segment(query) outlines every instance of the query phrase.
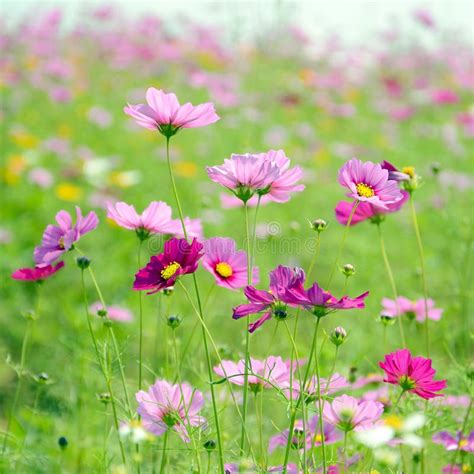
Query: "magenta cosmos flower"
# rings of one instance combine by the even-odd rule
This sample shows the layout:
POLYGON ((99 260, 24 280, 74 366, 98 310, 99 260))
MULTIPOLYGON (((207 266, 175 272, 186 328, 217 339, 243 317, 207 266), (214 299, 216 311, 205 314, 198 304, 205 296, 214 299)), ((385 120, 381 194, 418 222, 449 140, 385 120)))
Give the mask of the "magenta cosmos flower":
POLYGON ((180 104, 174 93, 168 93, 151 87, 147 89, 146 96, 147 104, 129 105, 124 108, 124 112, 134 118, 138 125, 148 129, 156 129, 161 133, 167 137, 174 135, 182 128, 189 128, 202 127, 214 123, 221 118, 215 112, 213 103, 206 103, 194 106, 190 103, 180 104))
POLYGON ((265 313, 256 321, 249 325, 249 332, 253 332, 259 327, 273 316, 278 320, 282 320, 286 319, 288 315, 287 310, 288 305, 293 306, 298 306, 298 301, 290 295, 289 290, 298 285, 304 283, 305 275, 303 270, 299 268, 291 268, 280 265, 270 273, 270 280, 269 291, 259 290, 252 286, 247 286, 244 291, 249 303, 237 306, 233 310, 233 319, 239 319, 245 316, 262 312, 265 313))
POLYGON ((72 248, 74 243, 78 241, 81 236, 95 229, 99 222, 97 215, 92 211, 83 218, 81 209, 76 206, 76 223, 73 227, 71 215, 67 211, 62 210, 56 214, 56 220, 59 226, 48 225, 43 234, 41 245, 36 247, 34 251, 34 260, 37 266, 45 266, 52 263, 56 260, 63 254, 72 248))
POLYGON ((145 429, 158 436, 162 435, 169 430, 173 430, 177 432, 184 442, 190 442, 190 431, 192 427, 199 427, 204 425, 206 420, 198 415, 204 404, 204 399, 201 392, 192 388, 189 384, 185 383, 173 385, 164 380, 157 380, 146 392, 142 390, 136 393, 136 399, 139 404, 136 412, 142 417, 142 422, 145 429))
MULTIPOLYGON (((342 437, 341 435, 334 426, 327 423, 323 423, 323 435, 322 437, 319 425, 319 417, 316 415, 308 420, 305 433, 302 420, 296 420, 291 441, 291 445, 293 449, 303 449, 306 444, 307 451, 322 444, 323 436, 325 445, 329 445, 339 441, 342 437)), ((269 453, 271 453, 278 447, 287 447, 289 430, 287 429, 269 439, 269 453)))
MULTIPOLYGON (((152 201, 142 213, 138 214, 133 205, 130 205, 124 202, 107 203, 107 217, 123 228, 135 231, 141 240, 148 238, 150 234, 170 234, 176 236, 183 237, 182 225, 179 219, 172 220, 172 211, 170 206, 164 202, 160 201, 152 201)), ((185 223, 189 237, 201 237, 202 233, 201 225, 199 219, 193 220, 185 217, 185 223)))
MULTIPOLYGON (((401 190, 402 198, 398 201, 391 204, 387 204, 387 208, 383 209, 366 202, 360 202, 353 214, 350 224, 352 226, 364 221, 369 220, 376 223, 383 219, 386 214, 393 213, 399 211, 409 197, 409 193, 407 191, 401 190)), ((351 212, 356 202, 341 201, 336 205, 335 212, 336 218, 338 222, 344 225, 347 225, 351 212)))
POLYGON ((185 239, 179 239, 173 238, 165 242, 163 252, 156 256, 152 256, 148 264, 137 272, 133 286, 133 290, 144 291, 148 291, 148 294, 152 294, 169 287, 173 286, 177 279, 183 275, 195 272, 198 266, 198 262, 202 255, 203 245, 194 238, 190 245, 185 239))
MULTIPOLYGON (((425 321, 426 317, 424 298, 412 301, 402 296, 396 299, 396 301, 388 298, 382 298, 382 314, 393 318, 398 316, 399 314, 404 315, 411 319, 416 319, 416 321, 421 322, 425 321)), ((437 321, 441 319, 443 309, 435 307, 435 302, 431 299, 427 299, 428 319, 437 321)))
POLYGON ((401 386, 402 390, 412 392, 425 399, 429 399, 444 395, 436 393, 446 387, 446 380, 435 381, 433 378, 436 372, 431 366, 433 360, 420 357, 413 357, 408 349, 403 349, 386 355, 383 362, 379 362, 379 366, 385 371, 385 375, 384 382, 401 386))
MULTIPOLYGON (((270 356, 266 359, 261 361, 256 359, 250 358, 250 366, 247 372, 244 358, 237 362, 229 361, 222 361, 220 365, 214 367, 214 371, 217 375, 227 378, 229 382, 243 387, 246 371, 248 375, 248 383, 251 390, 256 394, 264 388, 268 388, 275 387, 284 388, 289 384, 291 370, 288 362, 283 361, 281 357, 270 356)), ((297 367, 294 363, 293 374, 297 367)))
POLYGON ((363 162, 357 159, 350 159, 339 171, 338 180, 341 185, 349 189, 347 196, 359 201, 369 203, 383 209, 387 209, 387 205, 397 202, 403 197, 396 182, 389 179, 389 174, 388 170, 383 169, 381 165, 373 162, 363 162))
POLYGON ((474 430, 467 437, 463 435, 461 431, 459 431, 454 435, 446 431, 442 431, 435 434, 432 438, 433 442, 444 446, 446 450, 450 451, 454 451, 459 450, 467 452, 474 453, 474 430))
MULTIPOLYGON (((235 241, 230 238, 223 238, 218 237, 207 240, 204 244, 204 252, 203 265, 215 278, 217 285, 231 289, 236 289, 241 288, 247 285, 247 256, 245 251, 237 251, 235 241)), ((255 285, 259 280, 258 273, 258 268, 254 266, 252 280, 255 285)))
POLYGON ((325 402, 323 410, 323 419, 328 423, 335 426, 343 431, 359 430, 369 428, 380 418, 383 412, 383 404, 375 401, 359 401, 355 398, 347 395, 343 395, 334 399, 331 403, 325 402))
POLYGON ((54 266, 49 265, 43 266, 36 266, 33 268, 21 268, 17 270, 12 273, 11 277, 16 280, 27 281, 42 281, 48 278, 54 274, 58 271, 64 266, 64 262, 61 261, 54 266))

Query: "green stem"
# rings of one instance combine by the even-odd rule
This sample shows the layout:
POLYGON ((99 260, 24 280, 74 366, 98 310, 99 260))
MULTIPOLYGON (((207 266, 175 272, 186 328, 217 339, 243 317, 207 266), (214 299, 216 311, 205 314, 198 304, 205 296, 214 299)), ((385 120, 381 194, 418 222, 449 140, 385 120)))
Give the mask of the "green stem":
POLYGON ((263 472, 267 471, 266 470, 265 451, 263 440, 263 424, 262 411, 261 413, 262 407, 261 402, 263 398, 263 392, 259 394, 256 391, 254 399, 256 418, 258 427, 259 439, 259 443, 261 462, 261 467, 263 472), (260 400, 259 398, 260 395, 260 400))
MULTIPOLYGON (((469 418, 469 417, 471 410, 473 401, 472 396, 464 419, 463 424, 461 431, 461 436, 465 432, 469 418)), ((457 448, 453 456, 450 472, 449 474, 453 474, 453 470, 456 463, 457 457, 459 453, 460 449, 460 445, 458 444, 457 448)))
POLYGON ((395 403, 393 406, 393 410, 395 411, 398 406, 399 403, 401 399, 405 392, 405 390, 402 390, 395 403))
POLYGON ((353 206, 348 219, 344 232, 343 237, 340 244, 337 256, 330 274, 328 282, 326 286, 326 290, 329 291, 331 283, 333 278, 341 256, 348 234, 349 229, 354 215, 360 201, 356 201, 353 206))
MULTIPOLYGON (((142 359, 143 337, 143 311, 142 296, 142 292, 140 291, 138 292, 139 304, 139 363, 138 386, 138 390, 141 390, 142 386, 142 359)), ((143 240, 140 239, 138 248, 137 259, 138 269, 142 268, 141 267, 141 252, 143 240)))
POLYGON ((377 223, 377 228, 380 242, 381 250, 382 255, 391 287, 395 303, 395 304, 399 326, 400 334, 402 341, 403 347, 406 347, 406 343, 402 319, 402 315, 400 314, 398 300, 398 293, 395 281, 389 260, 387 254, 380 223, 377 223))
POLYGON ((165 471, 166 464, 167 458, 166 454, 167 448, 168 434, 169 430, 167 429, 165 432, 164 437, 162 451, 162 456, 160 470, 160 474, 163 474, 165 471))
POLYGON ((428 306, 428 295, 426 279, 426 273, 424 255, 423 246, 422 242, 415 208, 414 203, 413 195, 414 194, 410 193, 410 206, 412 217, 419 253, 421 271, 421 275, 423 292, 424 301, 425 319, 425 336, 427 358, 431 357, 430 356, 430 340, 429 329, 428 306))
POLYGON ((348 431, 344 431, 343 453, 342 458, 342 470, 344 474, 346 471, 346 455, 348 431))

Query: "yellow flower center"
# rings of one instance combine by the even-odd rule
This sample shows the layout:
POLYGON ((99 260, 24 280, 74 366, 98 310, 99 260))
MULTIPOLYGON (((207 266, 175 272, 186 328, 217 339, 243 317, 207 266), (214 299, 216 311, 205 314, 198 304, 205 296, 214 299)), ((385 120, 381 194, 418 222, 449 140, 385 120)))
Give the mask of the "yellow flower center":
POLYGON ((357 183, 356 188, 358 195, 362 197, 370 197, 374 196, 375 193, 372 187, 364 183, 357 183))
POLYGON ((399 430, 402 426, 402 422, 401 418, 395 415, 390 415, 385 418, 384 422, 386 425, 391 427, 397 430, 398 428, 399 430))
POLYGON ((60 249, 65 249, 64 238, 65 237, 60 237, 59 241, 58 245, 59 244, 60 249))
POLYGON ((463 447, 467 446, 468 442, 466 439, 462 439, 459 443, 459 448, 463 448, 463 447))
POLYGON ((315 435, 314 440, 315 443, 321 443, 323 439, 323 436, 319 433, 315 435))
POLYGON ((178 262, 172 262, 166 266, 161 272, 161 276, 166 280, 170 279, 178 271, 181 266, 178 262))
POLYGON ((463 464, 462 468, 462 472, 466 472, 467 473, 471 472, 471 468, 469 464, 463 464))
POLYGON ((228 278, 228 277, 232 276, 233 272, 232 268, 228 263, 224 262, 220 262, 216 264, 215 270, 218 274, 224 278, 228 278))
POLYGON ((415 175, 415 168, 412 166, 408 166, 403 168, 402 167, 402 172, 410 176, 410 178, 413 178, 415 175))

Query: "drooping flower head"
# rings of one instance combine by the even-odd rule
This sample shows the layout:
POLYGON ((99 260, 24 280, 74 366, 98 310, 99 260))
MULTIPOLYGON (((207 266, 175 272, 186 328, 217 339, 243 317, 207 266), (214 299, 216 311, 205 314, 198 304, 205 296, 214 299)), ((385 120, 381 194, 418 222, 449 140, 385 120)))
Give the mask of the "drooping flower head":
MULTIPOLYGON (((382 314, 393 318, 403 314, 410 319, 415 319, 419 322, 424 322, 426 318, 425 303, 423 298, 413 301, 405 297, 399 296, 396 301, 388 298, 382 298, 382 314)), ((441 319, 443 309, 435 307, 435 302, 431 299, 427 299, 428 319, 437 321, 441 319)))
MULTIPOLYGON (((143 240, 149 237, 150 234, 170 234, 176 236, 182 236, 182 226, 179 219, 173 220, 171 207, 164 202, 160 201, 152 201, 142 213, 138 214, 133 205, 130 205, 124 202, 107 203, 107 217, 111 219, 120 226, 126 229, 135 230, 139 238, 143 240)), ((201 237, 201 227, 198 219, 198 226, 194 220, 187 219, 185 224, 192 224, 187 226, 188 237, 201 237)))
POLYGON ((64 267, 64 262, 61 261, 54 266, 49 265, 43 266, 36 266, 32 268, 22 268, 18 269, 12 273, 11 278, 16 280, 27 281, 42 281, 48 278, 64 267))
POLYGON ((164 380, 157 380, 146 392, 142 390, 136 393, 136 399, 139 404, 136 412, 141 416, 144 428, 155 435, 159 436, 170 430, 176 431, 184 442, 190 442, 190 431, 192 427, 196 427, 203 426, 207 420, 198 415, 204 404, 204 399, 201 392, 192 388, 189 384, 185 383, 180 384, 171 384, 164 380))
POLYGON ((63 210, 57 213, 56 218, 58 226, 48 225, 43 234, 41 245, 36 247, 34 251, 34 260, 37 266, 45 266, 51 264, 66 252, 72 248, 73 244, 79 240, 81 236, 95 229, 99 222, 97 215, 92 211, 88 213, 84 218, 80 208, 76 206, 76 223, 73 227, 71 215, 67 211, 63 210))
POLYGON ((247 286, 244 291, 249 303, 237 306, 233 310, 233 319, 239 319, 247 315, 264 312, 263 316, 253 323, 249 325, 249 332, 253 332, 265 322, 273 316, 278 320, 283 320, 287 318, 288 314, 287 310, 288 306, 298 306, 298 301, 290 295, 289 290, 299 284, 303 285, 305 277, 304 271, 299 268, 291 268, 280 265, 270 273, 270 287, 269 291, 259 290, 252 286, 247 286))
MULTIPOLYGON (((327 423, 323 423, 323 436, 321 434, 318 414, 308 420, 305 434, 304 425, 302 420, 296 420, 291 441, 291 448, 299 450, 303 449, 305 445, 307 450, 320 446, 324 436, 324 441, 325 445, 329 445, 339 441, 342 437, 340 433, 334 426, 327 423)), ((287 429, 269 439, 269 453, 271 453, 278 447, 287 447, 289 430, 287 429)))
POLYGON ((172 287, 180 276, 195 272, 198 266, 198 262, 202 255, 203 245, 194 238, 190 245, 186 239, 179 239, 173 238, 165 242, 163 252, 156 256, 152 256, 148 264, 137 272, 133 286, 133 290, 144 291, 148 291, 148 295, 154 293, 166 288, 172 287))
POLYGON ((436 372, 431 366, 433 360, 422 357, 413 357, 408 349, 403 349, 386 355, 383 362, 379 362, 379 366, 385 371, 385 375, 384 382, 392 384, 398 385, 405 391, 412 392, 425 399, 430 399, 434 397, 443 396, 442 394, 436 393, 446 387, 446 380, 435 381, 433 378, 436 372))
POLYGON ((124 108, 124 112, 134 118, 138 125, 148 129, 157 130, 168 138, 174 135, 182 128, 189 128, 202 127, 214 123, 221 118, 215 112, 213 103, 206 103, 194 106, 190 103, 180 104, 174 93, 168 93, 151 87, 147 89, 146 96, 147 104, 129 105, 124 108))
POLYGON ((335 426, 343 431, 347 431, 365 429, 371 427, 379 419, 383 412, 383 404, 375 401, 359 401, 355 398, 347 395, 343 395, 334 399, 331 403, 325 402, 323 410, 323 418, 326 422, 335 426))
POLYGON ((372 204, 383 209, 387 209, 387 205, 397 202, 403 197, 395 181, 389 179, 389 175, 388 171, 383 169, 381 165, 373 162, 363 162, 357 159, 350 159, 339 171, 338 180, 341 185, 349 189, 347 196, 359 201, 372 204))
POLYGON ((443 445, 447 451, 454 451, 458 450, 467 452, 474 453, 474 430, 467 436, 463 435, 462 431, 459 431, 454 435, 446 431, 436 433, 432 438, 432 442, 443 445))
MULTIPOLYGON (((247 256, 245 251, 237 251, 235 240, 228 238, 215 237, 208 240, 204 243, 204 250, 203 265, 215 278, 217 285, 231 289, 236 289, 241 288, 247 285, 247 256)), ((253 267, 253 283, 258 283, 258 267, 253 267)))

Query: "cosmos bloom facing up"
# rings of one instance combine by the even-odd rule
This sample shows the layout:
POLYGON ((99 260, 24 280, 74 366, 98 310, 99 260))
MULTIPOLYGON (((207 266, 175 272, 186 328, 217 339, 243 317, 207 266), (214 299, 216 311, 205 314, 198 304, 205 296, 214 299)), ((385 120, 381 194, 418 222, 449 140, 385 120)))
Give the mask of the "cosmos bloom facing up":
POLYGON ((32 268, 21 268, 17 270, 12 273, 11 277, 16 280, 27 281, 41 281, 47 279, 58 271, 64 266, 64 262, 61 261, 54 266, 49 265, 43 266, 36 266, 32 268))
POLYGON ((467 452, 474 453, 474 430, 468 436, 464 436, 460 430, 454 435, 446 431, 442 431, 433 435, 432 439, 434 443, 440 444, 444 446, 446 450, 451 451, 459 450, 467 452))
POLYGON ((403 391, 412 392, 425 399, 428 399, 444 395, 436 393, 446 387, 446 380, 436 381, 432 379, 436 372, 431 366, 432 360, 421 357, 413 357, 408 349, 403 349, 386 355, 383 362, 379 362, 379 366, 385 371, 385 377, 384 381, 391 384, 400 385, 403 391))
MULTIPOLYGON (((386 298, 382 298, 382 314, 387 316, 394 317, 401 315, 405 315, 411 319, 416 319, 416 321, 421 322, 425 321, 426 317, 425 308, 425 303, 423 298, 413 301, 401 296, 402 297, 398 297, 397 301, 386 298)), ((427 307, 428 319, 437 321, 441 319, 443 309, 435 307, 435 302, 431 299, 427 299, 427 307)))
POLYGON ((185 239, 179 239, 173 238, 165 242, 163 253, 156 256, 152 256, 148 264, 137 272, 133 286, 133 290, 144 291, 148 291, 148 294, 155 293, 163 289, 173 286, 179 277, 186 274, 192 273, 197 270, 199 260, 202 256, 203 245, 194 238, 190 245, 185 239))
POLYGON ((216 114, 213 103, 206 103, 194 106, 190 103, 180 105, 176 96, 174 93, 169 93, 150 87, 146 93, 146 98, 147 104, 129 105, 124 108, 124 112, 134 118, 138 125, 148 129, 156 129, 169 138, 182 128, 189 128, 202 127, 214 123, 221 118, 216 114))
POLYGON ((142 390, 136 393, 135 397, 138 403, 137 413, 142 417, 142 421, 144 428, 155 435, 159 436, 172 429, 176 431, 185 443, 190 441, 190 431, 191 427, 196 427, 203 426, 207 420, 198 415, 204 404, 204 399, 201 392, 194 389, 186 383, 178 384, 173 385, 164 380, 157 380, 146 392, 142 390))
POLYGON ((372 204, 383 209, 387 209, 387 205, 397 202, 403 197, 396 182, 389 179, 389 172, 379 164, 371 162, 362 162, 357 159, 351 159, 339 170, 338 179, 341 185, 348 188, 350 192, 346 195, 356 200, 372 204))
POLYGON ((97 215, 92 211, 83 218, 81 209, 76 206, 76 223, 73 227, 71 215, 66 211, 62 210, 56 214, 56 220, 59 226, 48 225, 43 234, 41 245, 36 247, 34 251, 34 260, 37 266, 44 266, 51 264, 63 254, 72 248, 73 244, 79 240, 81 236, 95 229, 99 222, 97 215))
POLYGON ((269 291, 259 290, 252 286, 246 286, 244 292, 250 303, 239 305, 233 309, 233 319, 239 319, 247 315, 264 312, 263 316, 253 323, 249 325, 249 332, 253 332, 265 322, 273 316, 278 320, 283 320, 288 317, 287 306, 297 306, 299 301, 290 295, 289 290, 299 284, 303 285, 305 277, 304 271, 299 268, 291 268, 280 265, 270 273, 270 287, 269 291))
POLYGON ((379 419, 383 412, 383 404, 375 401, 364 401, 360 402, 355 398, 347 395, 343 395, 334 399, 331 403, 325 402, 323 410, 323 418, 326 422, 335 426, 343 431, 347 431, 365 429, 371 427, 379 419))
MULTIPOLYGON (((215 278, 217 285, 231 289, 236 289, 241 288, 247 285, 247 256, 245 251, 237 251, 235 240, 228 238, 215 237, 208 240, 204 243, 204 250, 203 265, 215 278)), ((253 283, 258 283, 258 267, 253 267, 253 283)))

